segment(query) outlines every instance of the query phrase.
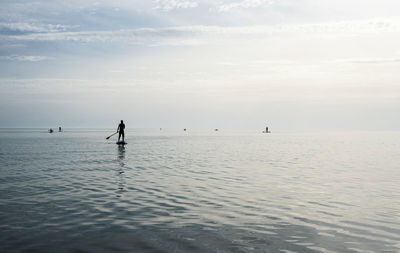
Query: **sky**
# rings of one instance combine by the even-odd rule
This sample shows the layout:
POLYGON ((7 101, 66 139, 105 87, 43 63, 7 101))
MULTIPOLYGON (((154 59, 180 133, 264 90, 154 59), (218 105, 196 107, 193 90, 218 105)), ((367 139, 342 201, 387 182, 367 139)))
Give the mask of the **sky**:
POLYGON ((267 125, 272 131, 343 130, 400 130, 400 0, 146 0, 50 0, 1 0, 0 5, 0 127, 115 127, 122 118, 126 122, 127 128, 220 129, 264 129, 267 125))

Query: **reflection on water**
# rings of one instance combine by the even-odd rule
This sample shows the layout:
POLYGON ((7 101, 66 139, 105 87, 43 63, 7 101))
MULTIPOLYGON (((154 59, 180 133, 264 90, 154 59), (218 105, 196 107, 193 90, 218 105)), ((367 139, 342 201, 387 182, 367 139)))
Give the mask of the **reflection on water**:
POLYGON ((65 132, 57 134, 24 131, 0 134, 0 252, 54 252, 54 248, 66 252, 324 252, 398 252, 400 248, 400 171, 398 167, 400 160, 400 133, 302 133, 270 134, 226 133, 222 131, 207 133, 183 132, 169 134, 163 130, 161 136, 157 128, 156 133, 145 134, 129 133, 129 146, 117 146, 111 141, 104 141, 104 132, 65 132))
POLYGON ((125 158, 125 145, 118 145, 118 158, 120 162, 120 166, 123 167, 124 165, 123 161, 125 158))
POLYGON ((121 197, 122 192, 123 194, 124 187, 126 183, 124 177, 124 170, 125 162, 124 164, 125 154, 125 146, 123 145, 118 145, 118 152, 117 159, 119 163, 119 165, 117 169, 117 182, 118 186, 117 197, 121 197))

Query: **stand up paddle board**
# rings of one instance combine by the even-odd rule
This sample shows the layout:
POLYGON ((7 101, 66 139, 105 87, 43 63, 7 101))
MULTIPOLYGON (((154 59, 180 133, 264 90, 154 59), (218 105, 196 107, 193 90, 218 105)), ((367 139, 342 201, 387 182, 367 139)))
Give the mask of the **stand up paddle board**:
POLYGON ((129 144, 127 142, 123 141, 117 141, 116 144, 119 145, 124 145, 129 144))

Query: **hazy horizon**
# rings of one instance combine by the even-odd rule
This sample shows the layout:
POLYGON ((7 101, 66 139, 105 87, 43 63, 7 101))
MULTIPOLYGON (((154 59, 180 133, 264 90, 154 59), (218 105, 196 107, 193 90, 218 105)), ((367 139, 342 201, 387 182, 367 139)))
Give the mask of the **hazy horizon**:
POLYGON ((319 130, 400 130, 400 72, 400 35, 400 2, 393 0, 341 1, 313 0, 241 0, 201 1, 191 0, 119 1, 99 0, 67 1, 22 0, 16 1, 7 0, 0 2, 0 128, 17 127, 116 127, 119 120, 124 119, 128 128, 215 129, 262 129, 267 125, 274 131, 319 130))

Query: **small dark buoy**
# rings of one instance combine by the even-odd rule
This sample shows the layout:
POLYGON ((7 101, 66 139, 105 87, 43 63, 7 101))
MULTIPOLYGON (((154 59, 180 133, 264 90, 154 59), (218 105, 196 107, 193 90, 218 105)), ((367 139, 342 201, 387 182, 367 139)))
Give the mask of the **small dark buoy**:
POLYGON ((218 131, 218 129, 215 129, 215 131, 218 131))
POLYGON ((188 129, 184 128, 184 132, 185 131, 188 129))

